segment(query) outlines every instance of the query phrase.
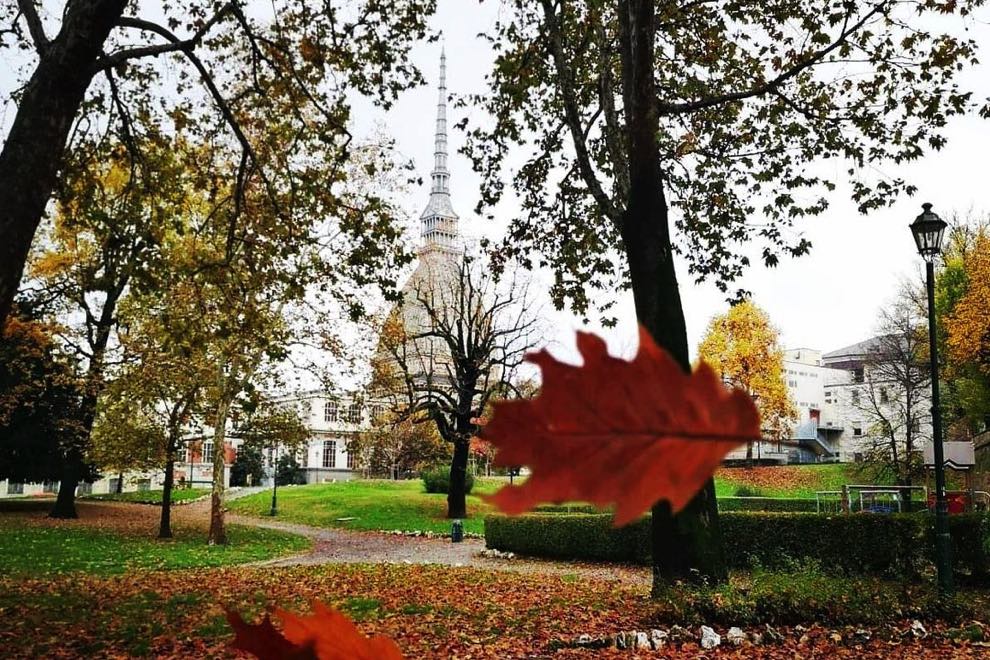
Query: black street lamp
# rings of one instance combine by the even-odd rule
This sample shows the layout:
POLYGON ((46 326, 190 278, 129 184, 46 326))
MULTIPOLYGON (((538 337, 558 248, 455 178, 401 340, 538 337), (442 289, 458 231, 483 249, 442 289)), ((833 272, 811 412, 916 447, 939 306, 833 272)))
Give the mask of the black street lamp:
POLYGON ((922 212, 910 226, 919 252, 926 262, 926 277, 932 393, 932 421, 936 492, 935 515, 935 554, 939 594, 946 596, 954 592, 951 555, 951 540, 948 524, 948 506, 946 496, 943 439, 939 392, 939 372, 936 339, 934 300, 934 259, 940 252, 942 239, 947 225, 938 215, 932 212, 930 203, 924 203, 922 212))

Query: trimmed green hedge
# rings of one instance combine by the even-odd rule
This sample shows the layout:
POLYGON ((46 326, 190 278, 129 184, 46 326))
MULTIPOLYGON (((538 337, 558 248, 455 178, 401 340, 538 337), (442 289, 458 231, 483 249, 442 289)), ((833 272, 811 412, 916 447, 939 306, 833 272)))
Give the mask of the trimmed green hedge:
MULTIPOLYGON (((912 578, 930 564, 933 545, 930 541, 932 519, 929 515, 909 514, 874 515, 868 514, 843 514, 727 512, 720 515, 728 563, 733 567, 787 568, 797 561, 815 560, 828 572, 852 575, 865 574, 912 578)), ((518 517, 490 516, 484 520, 487 547, 532 556, 645 563, 650 559, 649 516, 621 528, 613 528, 610 514, 537 513, 518 517)), ((990 519, 981 514, 950 517, 955 548, 954 563, 956 571, 977 581, 990 578, 990 519)))
POLYGON ((794 512, 817 512, 817 500, 805 498, 748 497, 737 496, 735 497, 721 497, 717 498, 719 510, 727 512, 734 511, 794 512))
POLYGON ((650 555, 649 520, 645 518, 621 528, 613 528, 610 514, 584 514, 536 513, 517 517, 489 516, 485 518, 485 535, 487 547, 515 552, 526 555, 570 559, 583 559, 640 563, 648 563, 650 555))

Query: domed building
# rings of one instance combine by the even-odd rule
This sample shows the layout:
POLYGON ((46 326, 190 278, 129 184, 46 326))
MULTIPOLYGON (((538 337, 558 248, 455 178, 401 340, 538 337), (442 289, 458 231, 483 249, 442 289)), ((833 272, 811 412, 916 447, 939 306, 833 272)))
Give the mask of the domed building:
POLYGON ((456 317, 459 294, 464 277, 464 242, 459 230, 459 218, 453 207, 450 194, 450 173, 448 167, 446 56, 442 51, 440 61, 439 93, 435 130, 434 164, 431 176, 431 187, 429 200, 420 217, 420 245, 415 269, 402 288, 402 301, 389 312, 375 358, 376 367, 391 365, 391 370, 413 375, 419 385, 445 376, 451 355, 441 338, 425 335, 436 324, 436 315, 456 317))

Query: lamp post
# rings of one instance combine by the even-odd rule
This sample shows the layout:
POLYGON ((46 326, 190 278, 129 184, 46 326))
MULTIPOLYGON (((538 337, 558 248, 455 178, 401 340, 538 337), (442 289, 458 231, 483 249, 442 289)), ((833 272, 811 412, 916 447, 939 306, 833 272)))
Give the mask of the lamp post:
POLYGON ((946 597, 954 592, 951 555, 951 539, 948 526, 948 508, 946 496, 942 425, 939 394, 939 373, 937 352, 934 304, 934 259, 940 252, 943 235, 947 225, 939 216, 931 211, 932 205, 925 202, 922 214, 917 217, 910 227, 919 252, 926 262, 926 281, 927 293, 932 401, 931 405, 936 493, 935 514, 935 554, 939 594, 946 597))

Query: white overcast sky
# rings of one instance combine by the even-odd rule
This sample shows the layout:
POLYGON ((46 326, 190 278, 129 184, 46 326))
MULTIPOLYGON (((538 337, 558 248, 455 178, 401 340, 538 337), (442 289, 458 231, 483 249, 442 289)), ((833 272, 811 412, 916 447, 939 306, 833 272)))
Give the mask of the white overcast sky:
MULTIPOLYGON (((753 299, 770 313, 786 347, 836 348, 864 339, 872 331, 878 307, 893 295, 899 280, 915 272, 919 264, 907 225, 920 211, 921 202, 930 201, 947 220, 955 213, 990 211, 987 161, 990 156, 990 125, 976 116, 953 121, 946 149, 908 167, 880 166, 885 175, 907 177, 920 188, 918 196, 901 200, 892 207, 861 217, 840 189, 833 195, 830 209, 822 216, 805 221, 799 229, 814 244, 811 254, 798 259, 784 261, 774 270, 753 266, 739 285, 753 292, 753 299)), ((440 44, 423 44, 415 49, 414 60, 421 66, 430 84, 406 93, 389 113, 362 107, 356 114, 355 131, 360 137, 382 127, 396 138, 402 154, 412 159, 424 183, 419 190, 411 190, 407 204, 412 217, 417 217, 427 199, 432 156, 440 44)), ((442 0, 432 25, 443 32, 448 56, 448 88, 453 95, 480 91, 491 64, 491 52, 477 34, 489 30, 501 9, 498 1, 442 0)), ((471 212, 477 201, 478 181, 465 158, 456 153, 464 137, 452 129, 450 139, 453 202, 464 232, 472 236, 497 235, 503 221, 489 226, 471 212)), ((724 298, 712 285, 694 284, 681 268, 680 280, 690 342, 694 350, 711 316, 726 309, 724 298)), ((625 297, 620 310, 620 327, 606 332, 614 350, 627 353, 635 347, 635 322, 630 298, 625 297)), ((582 324, 568 314, 552 314, 551 325, 554 342, 563 348, 573 343, 573 330, 582 324)), ((990 62, 990 10, 984 8, 970 24, 970 32, 982 46, 981 58, 990 62)), ((984 64, 966 73, 963 82, 981 98, 990 97, 990 67, 984 64)), ((0 62, 0 93, 9 94, 14 88, 14 61, 0 62)), ((13 117, 9 105, 0 122, 4 135, 13 117)), ((503 218, 510 217, 517 205, 510 199, 500 210, 503 218)), ((451 127, 466 111, 450 108, 447 113, 451 127)), ((836 180, 840 181, 844 166, 836 163, 836 180)))
MULTIPOLYGON (((900 279, 916 274, 919 262, 908 227, 925 200, 934 204, 935 210, 948 220, 955 213, 990 211, 988 164, 990 157, 990 122, 971 116, 952 122, 946 149, 908 167, 880 166, 881 171, 890 176, 905 176, 918 186, 919 194, 899 201, 892 207, 861 216, 841 189, 832 195, 830 210, 798 227, 814 246, 809 256, 782 261, 775 270, 754 265, 739 285, 753 292, 753 300, 766 309, 781 332, 784 346, 830 350, 859 341, 872 333, 878 308, 893 295, 900 279)), ((498 2, 479 3, 469 0, 440 0, 433 26, 443 32, 448 57, 447 85, 452 95, 481 91, 492 60, 490 49, 476 35, 491 28, 501 9, 498 2)), ((440 45, 425 44, 415 50, 414 59, 429 80, 429 86, 408 92, 385 118, 387 130, 394 135, 403 154, 413 159, 424 184, 409 202, 416 216, 426 202, 432 159, 434 122, 440 45)), ((471 214, 478 198, 478 181, 465 157, 453 152, 463 144, 463 135, 450 130, 450 164, 453 201, 464 232, 475 235, 497 234, 498 229, 471 214)), ((711 316, 726 309, 725 297, 712 285, 695 285, 682 268, 679 275, 690 343, 693 352, 711 316)), ((606 331, 614 350, 627 352, 635 346, 635 326, 631 298, 624 299, 619 329, 606 331)), ((990 14, 985 8, 969 29, 981 46, 981 59, 990 62, 990 14)), ((990 66, 983 64, 966 74, 963 82, 981 98, 990 97, 990 66)), ((555 340, 566 346, 572 343, 573 329, 580 327, 580 321, 568 315, 553 315, 555 340)), ((447 109, 450 126, 464 116, 464 110, 447 109)), ((836 180, 841 181, 844 165, 836 163, 836 180)), ((512 203, 500 210, 511 215, 512 203)))

